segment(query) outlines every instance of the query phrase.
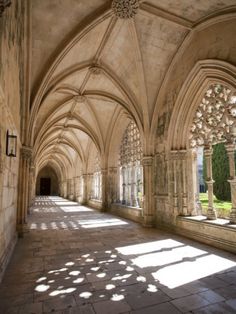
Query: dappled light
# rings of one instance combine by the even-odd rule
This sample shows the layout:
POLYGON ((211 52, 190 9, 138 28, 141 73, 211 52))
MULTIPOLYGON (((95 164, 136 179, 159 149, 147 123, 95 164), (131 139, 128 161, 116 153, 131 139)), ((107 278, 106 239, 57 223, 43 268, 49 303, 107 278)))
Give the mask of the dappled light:
MULTIPOLYGON (((127 311, 131 312, 137 310, 144 313, 146 308, 155 306, 155 313, 162 313, 163 308, 158 306, 167 306, 167 313, 175 313, 176 309, 173 304, 177 295, 186 299, 189 295, 200 298, 199 293, 203 291, 212 294, 212 281, 220 284, 213 292, 221 299, 221 286, 233 291, 232 284, 236 278, 236 260, 235 256, 221 252, 185 239, 152 229, 145 229, 132 222, 104 213, 100 213, 95 210, 87 211, 70 212, 64 213, 63 208, 51 200, 43 199, 39 202, 49 202, 48 206, 55 208, 55 212, 48 212, 44 210, 45 204, 32 206, 39 209, 30 216, 29 226, 35 262, 31 262, 28 268, 24 266, 21 270, 26 278, 30 278, 34 300, 50 305, 50 312, 56 312, 58 302, 62 302, 66 309, 88 305, 97 310, 95 314, 108 313, 114 308, 114 313, 123 313, 124 306, 127 311), (107 310, 104 313, 104 305, 107 310), (102 310, 97 309, 101 306, 102 310)), ((201 295, 204 304, 211 304, 201 295)), ((77 203, 68 207, 81 207, 77 203)))

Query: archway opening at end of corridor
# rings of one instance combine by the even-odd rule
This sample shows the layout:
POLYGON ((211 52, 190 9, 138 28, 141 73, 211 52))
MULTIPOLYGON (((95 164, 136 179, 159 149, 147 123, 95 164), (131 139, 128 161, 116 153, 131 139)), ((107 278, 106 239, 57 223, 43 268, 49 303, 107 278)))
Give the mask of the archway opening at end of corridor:
POLYGON ((50 196, 55 195, 59 195, 59 183, 58 178, 56 173, 51 167, 47 166, 40 170, 40 171, 37 177, 36 186, 36 195, 45 195, 50 196))

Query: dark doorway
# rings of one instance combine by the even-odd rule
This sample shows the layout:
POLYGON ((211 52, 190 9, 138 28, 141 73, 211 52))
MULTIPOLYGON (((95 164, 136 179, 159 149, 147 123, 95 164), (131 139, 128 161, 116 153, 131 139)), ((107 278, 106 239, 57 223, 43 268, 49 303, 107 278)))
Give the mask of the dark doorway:
POLYGON ((51 179, 49 178, 40 178, 40 195, 50 195, 51 193, 51 179))

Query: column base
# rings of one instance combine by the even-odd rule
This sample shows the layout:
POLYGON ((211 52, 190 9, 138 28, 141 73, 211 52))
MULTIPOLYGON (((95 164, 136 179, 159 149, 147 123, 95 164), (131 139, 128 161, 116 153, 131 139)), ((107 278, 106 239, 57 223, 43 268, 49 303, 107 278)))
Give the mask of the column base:
POLYGON ((18 235, 19 238, 23 238, 26 233, 29 232, 27 223, 23 223, 25 224, 17 224, 17 229, 16 227, 18 235))
POLYGON ((232 208, 229 219, 231 224, 236 224, 236 208, 232 208))
POLYGON ((152 215, 144 215, 143 218, 143 226, 149 228, 155 227, 154 226, 154 216, 152 215))
POLYGON ((210 220, 216 220, 217 218, 216 210, 213 208, 208 208, 207 215, 207 219, 210 220))

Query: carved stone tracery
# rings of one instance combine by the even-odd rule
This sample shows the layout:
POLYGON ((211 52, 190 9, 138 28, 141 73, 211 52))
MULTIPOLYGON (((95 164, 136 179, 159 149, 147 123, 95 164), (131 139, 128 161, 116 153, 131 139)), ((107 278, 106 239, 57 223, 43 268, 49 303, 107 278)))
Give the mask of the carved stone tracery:
MULTIPOLYGON (((120 190, 120 198, 123 204, 134 206, 142 207, 143 183, 143 168, 141 164, 143 157, 143 152, 141 140, 139 131, 135 123, 131 121, 124 132, 120 148, 120 183, 121 181, 120 190)), ((149 163, 149 157, 145 158, 145 162, 149 163)))
POLYGON ((119 18, 125 19, 132 18, 137 14, 139 7, 139 1, 137 0, 113 0, 112 3, 112 8, 116 16, 119 18))
POLYGON ((236 93, 234 93, 227 87, 220 84, 214 84, 209 87, 196 111, 191 128, 190 133, 190 147, 203 146, 207 146, 216 144, 222 142, 234 142, 236 135, 236 93))
POLYGON ((1 17, 5 9, 11 5, 12 1, 10 0, 0 0, 0 17, 1 17))

